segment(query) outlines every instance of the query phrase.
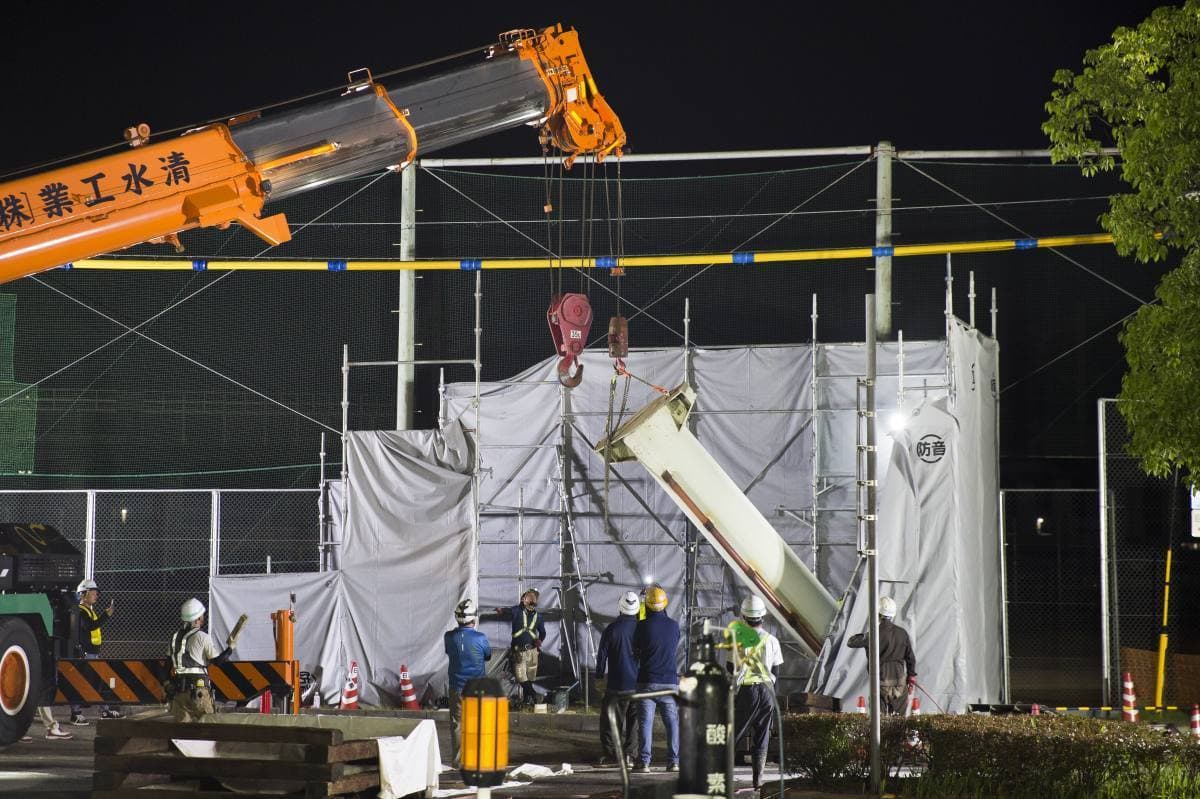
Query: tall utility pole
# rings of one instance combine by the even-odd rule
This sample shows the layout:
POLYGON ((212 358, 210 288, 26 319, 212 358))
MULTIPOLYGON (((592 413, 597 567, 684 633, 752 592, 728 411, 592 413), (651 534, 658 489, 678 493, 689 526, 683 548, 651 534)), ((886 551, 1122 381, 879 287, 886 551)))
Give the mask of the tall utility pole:
MULTIPOLYGON (((409 429, 413 428, 414 367, 411 363, 415 358, 415 270, 406 269, 399 272, 398 309, 397 361, 403 362, 397 367, 397 396, 396 429, 409 429)), ((401 171, 401 220, 399 258, 403 261, 415 261, 415 205, 417 164, 411 163, 401 171)))
POLYGON ((882 777, 880 746, 881 731, 880 720, 880 654, 878 604, 879 598, 876 510, 877 503, 876 490, 877 480, 875 415, 876 411, 875 385, 876 379, 876 339, 874 322, 878 320, 875 296, 867 294, 865 320, 866 335, 865 420, 866 500, 864 511, 867 544, 866 553, 867 558, 869 639, 870 749, 870 794, 879 795, 882 777))
POLYGON ((875 148, 876 176, 876 188, 875 287, 876 303, 874 321, 874 328, 877 336, 888 337, 892 334, 892 163, 897 150, 890 142, 882 141, 875 148))

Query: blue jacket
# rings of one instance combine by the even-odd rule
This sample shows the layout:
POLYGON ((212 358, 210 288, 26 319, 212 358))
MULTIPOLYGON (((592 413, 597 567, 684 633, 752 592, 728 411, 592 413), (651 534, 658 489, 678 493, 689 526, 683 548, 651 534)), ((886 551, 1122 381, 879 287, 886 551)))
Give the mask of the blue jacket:
POLYGON ((449 690, 460 692, 469 679, 484 676, 486 671, 484 663, 491 658, 491 649, 486 635, 468 626, 461 626, 456 629, 446 632, 444 636, 445 651, 449 658, 449 690))
POLYGON ((637 623, 633 643, 634 651, 638 664, 637 683, 642 684, 656 684, 677 685, 679 680, 676 656, 680 637, 679 625, 662 611, 651 611, 647 609, 646 617, 637 623))
POLYGON ((633 639, 637 624, 637 617, 633 615, 621 615, 605 628, 601 636, 596 658, 595 678, 603 679, 608 672, 607 689, 613 691, 631 691, 636 689, 638 664, 633 652, 633 639))
POLYGON ((527 611, 523 604, 518 604, 508 609, 508 614, 511 619, 513 636, 510 644, 515 647, 524 647, 533 646, 538 641, 543 641, 546 637, 546 630, 542 616, 536 609, 532 612, 527 611), (527 631, 531 628, 536 634, 536 638, 527 631))

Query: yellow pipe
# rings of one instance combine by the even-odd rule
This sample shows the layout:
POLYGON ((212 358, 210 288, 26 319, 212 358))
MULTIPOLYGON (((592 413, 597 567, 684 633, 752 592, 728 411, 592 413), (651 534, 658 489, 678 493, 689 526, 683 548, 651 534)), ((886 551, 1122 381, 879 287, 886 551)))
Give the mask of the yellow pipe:
MULTIPOLYGON (((480 269, 544 269, 557 267, 560 263, 546 258, 429 260, 404 261, 386 260, 235 260, 122 258, 118 259, 90 259, 73 262, 71 269, 103 270, 312 271, 474 271, 480 269)), ((720 253, 655 256, 628 256, 620 259, 619 265, 625 267, 734 265, 745 266, 768 263, 871 259, 879 248, 854 247, 848 248, 742 253, 720 253)), ((994 240, 904 245, 887 248, 894 257, 940 255, 950 253, 982 253, 1104 244, 1112 244, 1111 234, 1100 233, 1048 237, 1036 239, 994 240)), ((560 261, 565 268, 608 269, 615 265, 613 258, 568 258, 560 261)))
POLYGON ((1161 707, 1165 675, 1165 664, 1168 641, 1167 625, 1168 621, 1169 594, 1172 551, 1168 547, 1166 554, 1162 618, 1159 640, 1155 690, 1155 705, 1161 707))

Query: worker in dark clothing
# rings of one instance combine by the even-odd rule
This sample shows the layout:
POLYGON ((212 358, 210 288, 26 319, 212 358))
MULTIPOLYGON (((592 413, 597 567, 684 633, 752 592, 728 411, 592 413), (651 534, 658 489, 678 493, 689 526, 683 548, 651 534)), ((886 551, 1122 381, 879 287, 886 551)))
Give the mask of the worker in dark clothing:
POLYGON ((478 617, 476 605, 472 599, 465 599, 455 609, 455 618, 459 627, 444 634, 444 648, 449 660, 449 707, 451 726, 451 741, 453 764, 455 768, 461 767, 460 755, 461 737, 460 730, 462 711, 462 690, 468 681, 486 674, 485 662, 491 659, 491 647, 486 635, 474 629, 478 617))
MULTIPOLYGON (((97 583, 91 579, 86 579, 80 582, 76 590, 79 598, 77 615, 78 627, 76 642, 77 651, 76 656, 86 659, 99 659, 103 636, 101 627, 114 615, 115 603, 110 599, 108 604, 102 611, 97 609, 99 601, 99 591, 97 583)), ((88 726, 89 724, 83 714, 84 705, 71 704, 70 723, 75 726, 88 726)), ((124 717, 121 713, 107 705, 100 705, 101 718, 119 719, 124 717)))
POLYGON ((538 654, 546 636, 545 624, 537 609, 539 594, 538 589, 530 588, 523 592, 519 604, 509 608, 497 608, 496 612, 503 618, 510 619, 512 624, 512 635, 510 656, 515 679, 522 689, 523 702, 527 707, 536 703, 536 694, 533 684, 537 677, 538 661, 538 654))
POLYGON ((753 788, 761 788, 761 777, 765 767, 776 703, 774 693, 780 667, 783 663, 782 650, 778 639, 762 628, 766 612, 766 605, 759 596, 752 595, 741 602, 741 618, 758 636, 758 643, 745 652, 747 657, 735 677, 738 687, 735 699, 735 741, 749 734, 751 744, 753 788))
MULTIPOLYGON (((904 713, 906 696, 916 684, 915 657, 907 631, 892 622, 897 610, 895 599, 886 596, 879 599, 879 628, 880 692, 882 709, 889 715, 900 715, 904 713)), ((848 647, 863 648, 868 646, 867 634, 855 634, 848 639, 848 647)))
POLYGON ((628 591, 621 598, 618 604, 619 615, 602 633, 596 656, 596 689, 603 694, 600 711, 600 735, 603 755, 598 763, 601 767, 618 762, 618 757, 623 756, 630 765, 638 748, 636 735, 640 706, 621 696, 621 692, 636 691, 638 664, 633 652, 633 639, 641 604, 636 593, 628 591), (609 708, 614 705, 621 724, 623 751, 619 752, 608 721, 609 708))
MULTIPOLYGON (((633 647, 638 663, 638 691, 654 691, 678 688, 679 680, 677 656, 680 632, 678 623, 668 617, 665 612, 669 600, 663 588, 654 586, 646 594, 646 617, 636 625, 633 647)), ((679 729, 678 708, 675 695, 640 700, 640 759, 633 769, 634 773, 648 773, 651 757, 654 714, 657 707, 667 732, 667 771, 675 772, 679 771, 679 729)))

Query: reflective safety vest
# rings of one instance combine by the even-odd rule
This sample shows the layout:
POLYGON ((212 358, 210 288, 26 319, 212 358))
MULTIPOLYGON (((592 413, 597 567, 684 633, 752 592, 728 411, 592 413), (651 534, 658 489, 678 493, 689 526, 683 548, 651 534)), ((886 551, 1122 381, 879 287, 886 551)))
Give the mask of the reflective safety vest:
MULTIPOLYGON (((81 603, 79 605, 80 611, 86 615, 92 622, 99 622, 99 615, 91 606, 81 603)), ((90 643, 94 646, 99 646, 102 642, 102 635, 101 630, 98 626, 90 631, 90 643)))
POLYGON ((172 638, 170 648, 170 652, 173 669, 176 675, 207 675, 207 666, 194 659, 187 651, 188 644, 193 637, 201 632, 200 628, 195 627, 177 629, 172 638))
POLYGON ((538 615, 536 611, 531 616, 526 609, 522 608, 522 621, 523 627, 513 633, 513 640, 524 634, 528 633, 532 639, 537 640, 538 636, 536 628, 538 621, 538 615))
POLYGON ((747 658, 742 665, 739 684, 743 685, 773 684, 772 675, 763 660, 766 647, 766 639, 764 638, 755 646, 745 650, 747 658))

